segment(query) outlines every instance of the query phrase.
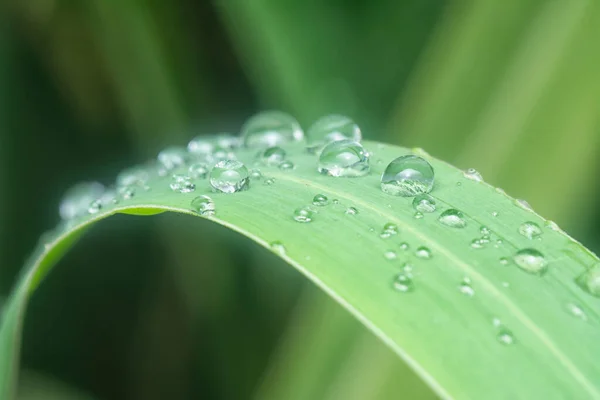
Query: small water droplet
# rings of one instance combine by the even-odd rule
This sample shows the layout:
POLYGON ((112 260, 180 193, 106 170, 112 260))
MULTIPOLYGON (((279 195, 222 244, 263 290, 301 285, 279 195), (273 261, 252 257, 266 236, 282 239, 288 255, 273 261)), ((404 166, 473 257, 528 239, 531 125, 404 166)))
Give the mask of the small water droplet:
POLYGON ((332 203, 336 205, 340 204, 340 203, 339 199, 334 199, 333 198, 332 203))
POLYGON ((308 223, 312 221, 314 216, 314 212, 307 207, 300 207, 295 210, 293 214, 293 219, 298 222, 304 223, 308 223))
POLYGON ((286 153, 284 149, 278 146, 273 146, 264 149, 258 153, 257 157, 259 161, 266 165, 278 165, 284 161, 286 156, 286 153))
POLYGON ((270 186, 274 184, 275 183, 275 179, 273 178, 268 178, 264 181, 264 185, 270 186))
POLYGON ((255 115, 248 119, 241 129, 245 147, 266 147, 275 146, 295 141, 303 140, 304 134, 297 120, 289 114, 279 111, 266 111, 255 115))
POLYGON ((495 243, 494 247, 498 248, 503 244, 503 240, 501 239, 497 239, 495 243))
POLYGON ((157 158, 160 163, 166 170, 171 170, 184 165, 187 161, 189 157, 189 154, 185 148, 176 146, 172 146, 166 148, 159 153, 157 158))
POLYGON ((501 326, 502 324, 500 319, 496 317, 495 316, 492 320, 492 325, 497 328, 501 326))
POLYGON ((399 246, 401 250, 406 251, 408 251, 410 248, 409 244, 406 242, 401 242, 399 246))
POLYGON ((402 264, 401 268, 408 276, 412 276, 409 274, 411 274, 414 268, 411 263, 406 262, 402 264))
POLYGON ((414 213, 414 218, 417 219, 422 219, 424 217, 423 213, 422 213, 418 211, 414 213))
POLYGON ((432 257, 431 250, 428 248, 424 246, 421 246, 417 248, 415 252, 415 256, 418 258, 425 259, 429 259, 432 257))
POLYGON ((199 163, 194 163, 190 165, 188 169, 188 173, 191 178, 198 179, 202 179, 206 178, 209 169, 207 165, 205 163, 197 162, 199 163))
POLYGON ((207 159, 211 164, 217 163, 221 161, 232 160, 237 160, 237 157, 235 153, 231 151, 230 152, 230 148, 216 147, 213 153, 210 154, 207 159))
POLYGON ((100 199, 96 199, 91 202, 88 208, 88 213, 90 214, 94 214, 100 211, 101 210, 103 205, 101 200, 100 199))
POLYGON ((62 219, 67 220, 75 218, 86 214, 91 203, 102 195, 105 189, 103 185, 97 182, 82 182, 73 186, 66 191, 60 203, 59 209, 59 213, 62 219))
POLYGON ((460 211, 455 209, 447 209, 439 216, 438 221, 443 224, 450 227, 455 228, 464 228, 467 224, 464 214, 460 211))
POLYGON ((119 187, 117 190, 118 192, 124 200, 132 199, 135 195, 135 188, 134 188, 130 186, 125 186, 123 187, 119 187))
POLYGON ((503 265, 508 265, 509 262, 508 258, 504 257, 501 257, 499 260, 500 264, 503 265))
MULTIPOLYGON (((286 253, 286 249, 284 245, 281 241, 274 241, 270 243, 270 245, 271 249, 276 253, 282 256, 284 256, 286 253)), ((310 257, 307 257, 307 259, 310 259, 310 257)))
POLYGON ((477 239, 473 239, 471 243, 471 247, 476 249, 480 249, 485 247, 484 242, 481 241, 483 240, 475 238, 477 239))
POLYGON ((285 171, 293 170, 295 167, 295 166, 292 161, 286 160, 279 164, 279 169, 285 171))
POLYGON ((560 227, 559 227, 557 223, 551 220, 546 220, 544 226, 545 224, 545 227, 551 230, 559 232, 562 231, 560 227))
POLYGON ((312 204, 316 206, 325 206, 329 204, 329 200, 328 200, 327 196, 326 196, 322 194, 318 194, 313 197, 313 199, 312 204))
POLYGON ((258 169, 253 169, 251 170, 250 171, 250 179, 254 180, 258 180, 262 179, 262 174, 260 170, 258 169))
POLYGON ((463 172, 463 174, 465 178, 479 182, 482 182, 483 180, 482 176, 477 170, 473 168, 470 168, 463 172))
POLYGON ((349 140, 341 140, 330 143, 324 147, 319 156, 318 165, 318 170, 320 173, 336 177, 357 177, 366 175, 369 171, 369 155, 360 143, 349 140))
POLYGON ((491 231, 488 227, 484 226, 481 226, 480 229, 480 233, 485 236, 487 236, 491 235, 491 231))
POLYGON ((215 214, 216 209, 214 201, 208 196, 203 195, 195 198, 191 201, 192 210, 203 216, 211 216, 215 214))
POLYGON ((513 333, 509 330, 505 328, 501 328, 498 333, 496 337, 498 341, 502 344, 506 345, 510 345, 514 344, 515 339, 513 333))
POLYGON ((600 266, 595 266, 585 272, 576 279, 576 283, 585 291, 593 296, 600 297, 600 266))
POLYGON ((587 316, 581 307, 573 303, 566 303, 566 308, 569 313, 575 317, 585 321, 587 320, 587 316))
POLYGON ((384 252, 384 257, 388 260, 394 260, 397 258, 397 254, 395 251, 391 250, 388 250, 384 252))
POLYGON ((518 231, 519 233, 529 239, 534 239, 538 237, 542 234, 542 230, 541 229, 537 223, 531 221, 527 221, 520 225, 518 231))
POLYGON ((225 160, 217 163, 210 172, 210 183, 212 187, 218 191, 225 193, 233 193, 245 190, 249 187, 249 174, 248 170, 243 163, 235 160, 225 160))
POLYGON ((529 248, 525 248, 520 250, 514 255, 513 260, 518 267, 527 272, 533 274, 539 275, 543 275, 547 270, 547 262, 542 253, 534 249, 529 248))
POLYGON ((531 205, 525 200, 521 199, 516 199, 514 203, 520 207, 528 211, 533 211, 533 209, 531 205))
POLYGON ((360 129, 356 123, 346 116, 338 115, 329 115, 321 118, 314 123, 307 131, 307 151, 314 153, 318 153, 328 144, 335 141, 346 140, 350 140, 356 142, 360 142, 362 138, 360 129))
POLYGON ((493 217, 496 217, 500 214, 496 211, 492 211, 491 214, 493 217))
POLYGON ((192 182, 190 177, 186 175, 174 174, 172 177, 173 182, 170 183, 170 187, 173 191, 181 193, 190 193, 195 191, 195 184, 192 182))
POLYGON ((471 285, 471 280, 468 278, 464 278, 463 280, 458 287, 460 292, 465 295, 469 297, 472 297, 475 293, 475 291, 471 285))
POLYGON ((393 283, 393 288, 397 291, 404 293, 410 292, 414 290, 414 284, 412 280, 407 274, 402 273, 398 275, 397 275, 393 283))
POLYGON ((116 185, 120 186, 142 185, 146 183, 150 177, 148 170, 139 166, 134 167, 130 168, 124 170, 119 173, 116 180, 116 185))
POLYGON ((390 163, 386 168, 381 178, 381 189, 386 193, 397 196, 410 197, 422 194, 428 193, 432 190, 434 183, 434 171, 432 166, 424 159, 420 157, 412 155, 406 155, 397 158, 390 163))
POLYGON ((354 215, 358 214, 358 210, 354 207, 348 207, 345 212, 345 214, 352 215, 354 215))
POLYGON ((189 152, 202 159, 206 159, 213 151, 215 147, 212 140, 208 136, 201 135, 194 138, 188 143, 187 148, 189 152))
POLYGON ((436 211, 436 203, 432 196, 425 194, 417 195, 413 200, 412 204, 414 209, 420 212, 425 213, 430 213, 436 211))

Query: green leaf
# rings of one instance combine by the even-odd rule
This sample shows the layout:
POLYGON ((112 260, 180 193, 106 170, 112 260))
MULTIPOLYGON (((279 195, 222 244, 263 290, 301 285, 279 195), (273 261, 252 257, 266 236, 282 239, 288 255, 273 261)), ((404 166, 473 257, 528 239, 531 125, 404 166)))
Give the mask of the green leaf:
MULTIPOLYGON (((295 167, 292 171, 261 165, 262 179, 251 181, 249 190, 231 194, 213 193, 207 179, 196 179, 194 193, 176 193, 170 189, 171 177, 151 176, 147 190, 137 186, 134 197, 103 207, 99 212, 59 224, 58 228, 43 237, 8 302, 0 331, 0 396, 7 399, 12 392, 17 369, 20 331, 28 298, 59 258, 91 224, 116 213, 147 215, 167 210, 197 216, 190 202, 199 195, 210 195, 216 206, 216 215, 206 217, 247 237, 286 260, 347 309, 401 357, 439 396, 469 398, 600 398, 600 365, 596 362, 600 354, 600 300, 584 291, 575 280, 598 263, 597 258, 560 230, 507 195, 480 181, 469 179, 460 170, 435 159, 418 149, 413 151, 430 162, 436 171, 433 193, 437 209, 416 219, 411 198, 390 196, 380 190, 380 175, 392 159, 411 152, 403 148, 372 142, 364 142, 371 155, 371 174, 358 178, 334 178, 317 173, 317 159, 298 144, 284 146, 295 167), (517 251, 530 248, 541 252, 548 264, 545 274, 531 274, 514 264, 513 258, 517 251), (455 229, 437 221, 442 212, 452 208, 462 211, 467 226, 455 229), (295 208, 310 205, 314 211, 312 222, 300 223, 293 218, 295 208), (532 240, 518 232, 524 222, 532 222, 541 227, 542 235, 532 240), (412 277, 412 290, 404 292, 393 288, 399 274, 412 277), (385 238, 380 234, 385 224, 396 224, 400 233, 385 238), (319 206, 310 204, 317 193, 328 197, 329 205, 319 206), (424 257, 423 246, 430 251, 430 258, 424 257), (359 213, 345 212, 353 206, 359 213), (275 181, 270 185, 264 184, 269 177, 275 181)), ((237 157, 250 167, 255 163, 255 149, 237 150, 237 157)))

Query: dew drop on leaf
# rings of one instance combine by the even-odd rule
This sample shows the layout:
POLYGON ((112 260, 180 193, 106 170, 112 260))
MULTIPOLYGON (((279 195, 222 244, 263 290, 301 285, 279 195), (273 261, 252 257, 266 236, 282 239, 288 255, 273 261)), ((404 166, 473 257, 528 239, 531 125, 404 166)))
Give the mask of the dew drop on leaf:
POLYGON ((460 293, 464 294, 466 296, 470 297, 474 296, 475 292, 471 284, 471 280, 468 278, 464 278, 462 282, 460 284, 458 288, 460 293))
POLYGON ((482 176, 477 170, 473 168, 469 168, 463 172, 464 177, 468 179, 473 180, 478 182, 482 182, 483 180, 482 176))
POLYGON ((102 195, 105 189, 103 185, 97 182, 81 182, 68 189, 63 196, 59 206, 59 213, 62 219, 67 220, 86 214, 91 203, 102 195))
POLYGON ((545 224, 545 227, 553 231, 560 232, 561 230, 557 223, 551 220, 546 220, 544 226, 545 224))
MULTIPOLYGON (((270 245, 271 249, 276 253, 282 256, 286 254, 286 249, 284 245, 281 241, 274 241, 270 243, 270 245)), ((307 256, 306 258, 307 260, 311 258, 307 256)))
POLYGON ((587 320, 587 316, 581 307, 573 303, 567 303, 566 306, 567 311, 573 316, 580 319, 585 321, 587 320))
POLYGON ((329 204, 329 200, 328 200, 327 196, 326 196, 322 194, 318 194, 313 197, 312 204, 316 206, 325 206, 329 204))
POLYGON ((273 178, 268 178, 264 181, 264 185, 270 186, 274 184, 275 183, 275 179, 273 178))
POLYGON ((99 212, 102 208, 102 202, 100 199, 96 199, 91 202, 88 208, 88 213, 91 214, 95 214, 99 212))
POLYGON ((362 138, 361 131, 357 124, 351 119, 345 116, 339 115, 329 115, 321 118, 314 123, 307 131, 307 150, 312 153, 319 153, 325 146, 331 142, 347 139, 356 142, 360 142, 362 138))
POLYGON ((509 261, 507 257, 501 257, 499 260, 500 264, 503 265, 508 265, 509 261))
POLYGON ((542 253, 537 250, 529 248, 519 250, 513 257, 513 260, 518 267, 526 272, 537 275, 543 275, 547 270, 548 263, 542 253))
POLYGON ((518 231, 519 233, 529 239, 534 239, 538 237, 542 234, 542 231, 538 224, 534 222, 528 221, 520 225, 518 231))
POLYGON ((251 147, 258 148, 276 146, 295 141, 299 141, 304 138, 304 134, 297 120, 289 114, 279 111, 266 111, 255 115, 248 119, 241 129, 241 132, 245 147, 251 147))
POLYGON ((421 219, 425 216, 419 211, 418 211, 414 213, 414 218, 417 219, 421 219))
POLYGON ((463 228, 468 224, 462 212, 458 210, 454 209, 447 209, 439 216, 438 221, 444 225, 454 228, 463 228))
POLYGON ((266 165, 278 165, 284 161, 286 156, 286 153, 284 149, 278 146, 271 146, 273 147, 268 147, 259 152, 256 158, 261 162, 266 165))
POLYGON ((585 291, 593 296, 600 297, 600 266, 596 264, 596 266, 588 270, 581 275, 576 279, 576 283, 585 291))
POLYGON ((485 247, 484 242, 483 243, 481 239, 475 238, 477 239, 473 239, 471 243, 471 247, 476 249, 480 249, 485 247))
POLYGON ((525 200, 521 199, 517 199, 513 202, 517 205, 523 209, 527 210, 528 211, 533 211, 533 209, 531 205, 525 200))
POLYGON ((506 345, 510 345, 514 344, 515 341, 513 333, 509 330, 505 328, 501 328, 497 334, 496 339, 502 344, 506 345))
POLYGON ((369 171, 369 155, 360 143, 349 140, 341 140, 330 143, 324 147, 319 156, 318 165, 318 171, 322 174, 337 177, 357 177, 366 175, 369 171))
POLYGON ((192 182, 190 177, 186 175, 174 174, 172 177, 173 182, 170 183, 170 187, 173 191, 181 193, 190 193, 195 191, 195 184, 192 182))
POLYGON ((386 258, 388 260, 394 260, 397 258, 397 254, 395 251, 391 250, 388 250, 384 252, 384 258, 386 258))
POLYGON ((401 242, 399 246, 401 250, 406 251, 408 251, 410 248, 409 244, 406 242, 401 242))
POLYGON ((358 210, 354 207, 349 207, 345 210, 345 214, 351 215, 355 215, 358 214, 358 210))
POLYGON ((295 210, 293 214, 293 219, 298 222, 304 223, 308 223, 312 221, 314 216, 314 212, 307 207, 300 207, 295 210))
POLYGON ((210 216, 215 214, 216 209, 214 201, 208 196, 203 195, 195 198, 191 201, 191 206, 192 210, 201 215, 206 216, 210 216))
POLYGON ((134 197, 136 192, 134 187, 128 186, 123 186, 125 187, 120 187, 118 188, 118 192, 125 201, 134 197))
POLYGON ((258 180, 262 179, 262 174, 260 170, 258 169, 251 169, 249 173, 250 179, 254 180, 258 180))
POLYGON ((491 234, 491 230, 487 227, 485 226, 481 226, 480 229, 480 233, 485 236, 489 236, 491 234))
POLYGON ((282 162, 278 166, 280 170, 287 171, 293 170, 295 167, 295 166, 292 161, 286 160, 282 162))
POLYGON ((409 275, 402 273, 398 275, 397 276, 393 283, 393 287, 396 291, 404 293, 410 292, 414 290, 414 284, 412 280, 409 275))
POLYGON ((417 195, 413 200, 412 204, 414 209, 422 213, 430 213, 436 211, 436 203, 432 196, 425 194, 417 195))
POLYGON ((210 183, 212 187, 218 191, 225 193, 233 193, 245 190, 249 187, 249 174, 248 170, 244 164, 235 160, 225 160, 217 163, 210 172, 210 183))
POLYGON ((434 171, 432 166, 423 158, 413 155, 407 155, 396 158, 386 168, 381 178, 381 190, 388 194, 397 196, 410 197, 422 194, 428 193, 432 190, 434 182, 434 171))
POLYGON ((419 246, 415 251, 415 256, 418 258, 425 259, 429 259, 432 257, 431 250, 428 248, 424 246, 419 246))

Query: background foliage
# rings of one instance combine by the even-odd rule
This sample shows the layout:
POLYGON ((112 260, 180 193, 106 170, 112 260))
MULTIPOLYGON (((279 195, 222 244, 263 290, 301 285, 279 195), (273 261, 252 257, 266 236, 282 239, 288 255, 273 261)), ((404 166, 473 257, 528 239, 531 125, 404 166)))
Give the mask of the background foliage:
MULTIPOLYGON (((570 2, 535 0, 517 2, 406 0, 340 1, 254 0, 176 1, 132 0, 120 1, 8 0, 0 4, 0 299, 6 295, 39 234, 56 223, 59 197, 74 181, 94 179, 109 183, 120 169, 153 156, 167 144, 184 143, 194 134, 237 130, 248 116, 260 109, 277 108, 292 112, 306 126, 319 116, 333 112, 351 115, 361 126, 366 138, 425 148, 433 155, 462 167, 476 167, 489 182, 517 197, 527 199, 539 213, 553 220, 592 249, 598 249, 597 175, 600 146, 600 55, 595 47, 600 35, 600 3, 591 1, 570 2)), ((71 252, 33 297, 25 324, 21 398, 173 399, 196 398, 388 398, 400 392, 426 398, 428 391, 389 351, 335 304, 270 255, 221 228, 180 216, 168 215, 151 218, 116 217, 92 230, 71 252)))

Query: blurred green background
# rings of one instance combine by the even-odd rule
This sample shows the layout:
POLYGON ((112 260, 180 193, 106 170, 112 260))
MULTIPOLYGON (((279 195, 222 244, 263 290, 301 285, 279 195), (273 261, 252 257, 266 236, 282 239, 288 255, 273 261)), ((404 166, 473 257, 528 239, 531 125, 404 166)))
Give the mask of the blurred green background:
MULTIPOLYGON (((476 167, 487 181, 532 204, 534 208, 593 249, 600 249, 597 179, 600 161, 600 1, 500 0, 221 0, 120 0, 6 0, 0 4, 0 300, 7 295, 22 264, 41 233, 58 222, 57 206, 63 192, 76 181, 93 179, 108 184, 121 169, 155 156, 166 144, 181 144, 200 133, 237 132, 245 119, 259 110, 275 108, 293 113, 305 127, 321 115, 340 112, 356 119, 366 138, 421 148, 462 168, 476 167)), ((150 218, 119 216, 99 224, 70 252, 33 297, 25 324, 19 399, 357 399, 434 398, 407 368, 368 332, 297 273, 264 250, 202 220, 166 215, 150 218)))

